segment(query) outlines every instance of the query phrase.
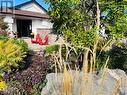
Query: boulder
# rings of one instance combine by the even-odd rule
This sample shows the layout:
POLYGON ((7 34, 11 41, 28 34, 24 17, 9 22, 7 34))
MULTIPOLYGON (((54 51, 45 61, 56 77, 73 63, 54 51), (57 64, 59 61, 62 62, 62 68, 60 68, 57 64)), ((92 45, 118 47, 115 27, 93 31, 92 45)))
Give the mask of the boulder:
MULTIPOLYGON (((106 69, 105 72, 100 70, 99 72, 89 73, 86 74, 86 81, 84 84, 83 79, 83 72, 79 72, 78 77, 78 79, 77 80, 76 71, 69 72, 70 76, 72 75, 73 77, 73 81, 71 87, 72 87, 71 91, 71 95, 81 95, 81 91, 83 94, 84 95, 127 95, 127 76, 124 71, 117 69, 114 70, 106 69)), ((66 81, 65 80, 64 74, 60 73, 51 73, 46 76, 47 83, 46 85, 42 90, 41 95, 62 95, 61 93, 62 91, 63 85, 66 81)))

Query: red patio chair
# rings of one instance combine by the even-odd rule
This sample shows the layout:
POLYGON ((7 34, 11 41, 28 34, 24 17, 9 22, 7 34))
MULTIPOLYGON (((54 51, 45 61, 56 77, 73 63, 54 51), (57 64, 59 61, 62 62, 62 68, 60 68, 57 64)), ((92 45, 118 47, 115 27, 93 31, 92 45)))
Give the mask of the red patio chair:
POLYGON ((40 34, 37 34, 36 37, 36 39, 31 39, 32 44, 33 43, 37 43, 38 44, 39 43, 41 39, 40 34))
POLYGON ((42 45, 48 45, 48 34, 46 34, 43 39, 40 40, 39 44, 42 45))

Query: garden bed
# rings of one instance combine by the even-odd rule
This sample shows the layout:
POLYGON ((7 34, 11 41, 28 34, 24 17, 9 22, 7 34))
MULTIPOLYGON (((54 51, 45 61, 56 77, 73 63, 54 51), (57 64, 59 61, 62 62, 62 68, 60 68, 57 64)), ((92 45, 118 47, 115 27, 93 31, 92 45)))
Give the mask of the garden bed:
POLYGON ((18 70, 15 69, 14 71, 8 74, 5 74, 4 78, 8 84, 10 86, 7 86, 12 88, 8 88, 8 90, 11 89, 9 93, 9 91, 2 92, 5 94, 3 95, 20 95, 24 94, 29 95, 40 95, 41 89, 42 91, 43 86, 45 86, 45 78, 47 74, 49 69, 49 65, 48 61, 45 60, 43 56, 44 56, 43 52, 42 51, 38 52, 36 52, 30 51, 27 57, 26 59, 25 57, 25 61, 24 63, 25 65, 18 70), (13 88, 13 92, 12 90, 13 88))

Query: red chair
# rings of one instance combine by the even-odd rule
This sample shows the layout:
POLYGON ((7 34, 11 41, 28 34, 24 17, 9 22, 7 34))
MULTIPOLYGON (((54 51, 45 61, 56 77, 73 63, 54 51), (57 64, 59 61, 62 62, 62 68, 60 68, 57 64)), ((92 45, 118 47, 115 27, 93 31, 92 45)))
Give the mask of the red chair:
POLYGON ((37 34, 36 37, 36 39, 31 39, 32 44, 33 43, 37 43, 38 44, 39 43, 41 39, 40 34, 37 34))
POLYGON ((43 39, 40 40, 39 45, 48 45, 48 34, 46 34, 43 39))

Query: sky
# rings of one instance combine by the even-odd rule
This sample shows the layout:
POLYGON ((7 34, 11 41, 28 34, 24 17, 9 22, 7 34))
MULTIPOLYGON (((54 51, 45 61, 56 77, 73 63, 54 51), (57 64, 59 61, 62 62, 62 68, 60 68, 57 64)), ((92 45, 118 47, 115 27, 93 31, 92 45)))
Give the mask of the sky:
MULTIPOLYGON (((29 0, 0 0, 1 1, 14 1, 14 5, 16 5, 26 2, 31 1, 29 0)), ((44 0, 36 0, 39 4, 47 10, 49 7, 49 5, 45 4, 44 0)))

